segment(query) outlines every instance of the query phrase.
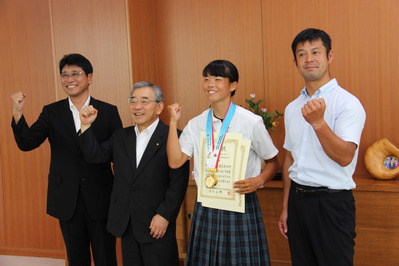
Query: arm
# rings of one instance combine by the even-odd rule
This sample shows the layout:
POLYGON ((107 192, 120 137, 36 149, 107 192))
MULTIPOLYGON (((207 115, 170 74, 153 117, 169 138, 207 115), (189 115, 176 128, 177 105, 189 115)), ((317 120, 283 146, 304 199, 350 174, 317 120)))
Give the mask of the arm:
POLYGON ((305 119, 313 128, 322 146, 324 151, 327 155, 330 158, 341 166, 344 167, 348 165, 352 162, 357 146, 355 143, 345 141, 336 135, 328 125, 324 119, 324 114, 326 107, 325 102, 323 98, 318 98, 307 102, 302 109, 302 114, 305 119))
POLYGON ((113 139, 112 137, 107 141, 100 145, 97 140, 92 129, 90 127, 97 117, 98 111, 91 105, 81 110, 80 114, 81 126, 81 133, 78 139, 80 147, 82 151, 87 162, 92 163, 103 163, 112 161, 112 153, 113 139))
POLYGON ((266 183, 273 179, 277 171, 278 167, 278 160, 277 156, 276 156, 268 160, 265 160, 265 166, 262 171, 260 175, 242 180, 236 181, 234 184, 234 188, 238 190, 235 191, 240 194, 246 194, 251 193, 255 191, 260 187, 261 187, 266 183))
POLYGON ((15 124, 19 124, 18 123, 23 114, 23 107, 25 102, 26 94, 22 92, 18 92, 11 95, 11 96, 13 108, 13 117, 15 124))
POLYGON ((181 109, 177 103, 168 106, 169 116, 170 114, 169 133, 168 135, 167 146, 168 162, 170 167, 175 169, 180 167, 188 160, 188 156, 182 152, 179 141, 178 137, 177 128, 177 124, 179 119, 181 115, 181 109))
POLYGON ((255 153, 261 158, 269 158, 263 162, 266 162, 260 174, 246 179, 237 181, 233 184, 236 192, 241 194, 245 194, 250 193, 255 191, 274 178, 278 168, 279 164, 277 155, 278 151, 275 147, 269 134, 266 129, 262 119, 258 117, 251 130, 252 131, 251 144, 253 148, 255 153), (271 158, 271 156, 275 156, 271 158))
POLYGON ((23 108, 25 101, 26 96, 23 92, 18 92, 11 95, 12 103, 13 108, 12 109, 13 116, 11 125, 13 130, 15 140, 19 149, 23 151, 29 151, 34 149, 38 147, 45 141, 48 136, 49 118, 49 113, 48 108, 44 107, 39 117, 36 122, 29 127, 23 115, 23 108))
POLYGON ((279 223, 278 223, 281 234, 287 239, 288 239, 288 234, 287 236, 288 230, 287 222, 288 218, 288 205, 289 193, 291 185, 291 181, 289 177, 289 173, 288 171, 289 167, 293 164, 294 161, 292 155, 290 151, 286 151, 283 163, 282 173, 283 179, 283 195, 282 214, 281 212, 279 223))
POLYGON ((189 163, 188 161, 179 168, 177 169, 169 169, 169 186, 165 194, 165 198, 156 210, 157 214, 153 218, 150 225, 150 233, 154 238, 158 239, 163 237, 166 231, 170 221, 175 221, 178 215, 180 208, 185 196, 188 184, 189 176, 189 163))
POLYGON ((81 134, 83 134, 87 129, 91 127, 92 123, 96 120, 98 113, 97 109, 96 109, 91 105, 81 110, 79 114, 80 115, 81 127, 81 134))

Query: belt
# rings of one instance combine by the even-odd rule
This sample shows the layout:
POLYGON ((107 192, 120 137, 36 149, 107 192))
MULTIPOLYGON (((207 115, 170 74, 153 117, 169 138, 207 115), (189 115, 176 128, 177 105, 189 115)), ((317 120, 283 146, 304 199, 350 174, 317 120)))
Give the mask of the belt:
POLYGON ((296 183, 293 181, 291 181, 291 185, 297 195, 303 197, 311 197, 323 195, 333 193, 341 192, 347 190, 339 189, 330 189, 326 187, 317 187, 307 186, 296 183))

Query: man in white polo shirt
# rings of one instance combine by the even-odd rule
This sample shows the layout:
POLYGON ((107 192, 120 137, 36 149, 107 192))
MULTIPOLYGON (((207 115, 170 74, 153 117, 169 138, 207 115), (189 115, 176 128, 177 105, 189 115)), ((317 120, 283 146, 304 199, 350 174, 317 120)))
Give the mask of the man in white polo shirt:
POLYGON ((292 44, 292 49, 294 56, 294 61, 305 82, 305 87, 297 98, 286 107, 285 114, 285 128, 286 132, 284 146, 286 150, 283 166, 284 194, 282 212, 279 223, 280 230, 284 237, 288 237, 293 265, 327 265, 336 266, 353 265, 355 229, 355 205, 352 189, 356 186, 352 176, 356 168, 360 139, 366 117, 365 112, 359 100, 354 96, 339 86, 336 80, 330 77, 329 66, 333 59, 333 53, 331 49, 331 40, 328 34, 321 30, 315 29, 306 29, 299 33, 295 38, 292 44))

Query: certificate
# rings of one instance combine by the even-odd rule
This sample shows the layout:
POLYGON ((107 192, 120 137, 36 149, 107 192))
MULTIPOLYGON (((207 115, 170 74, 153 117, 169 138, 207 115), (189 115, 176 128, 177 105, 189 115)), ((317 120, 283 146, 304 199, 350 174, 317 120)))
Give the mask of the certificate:
MULTIPOLYGON (((241 133, 227 133, 224 141, 219 160, 218 168, 217 172, 211 173, 207 172, 206 163, 206 139, 205 132, 201 132, 200 146, 199 149, 200 158, 197 184, 198 186, 198 190, 197 201, 202 203, 203 206, 208 207, 244 213, 245 211, 245 196, 235 192, 233 186, 235 181, 241 180, 245 178, 245 174, 251 141, 247 139, 243 139, 241 133)), ((214 136, 215 140, 218 136, 214 136)))

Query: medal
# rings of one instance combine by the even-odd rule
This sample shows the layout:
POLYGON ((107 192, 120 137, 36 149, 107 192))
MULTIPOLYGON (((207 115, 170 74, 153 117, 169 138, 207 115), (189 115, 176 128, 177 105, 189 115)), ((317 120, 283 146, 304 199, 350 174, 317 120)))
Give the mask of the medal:
POLYGON ((212 108, 209 110, 208 115, 206 129, 206 167, 207 165, 206 171, 209 172, 205 178, 205 184, 207 188, 212 188, 216 186, 218 182, 217 178, 215 173, 217 172, 220 155, 222 148, 223 143, 228 130, 229 125, 234 115, 236 107, 234 103, 230 102, 230 105, 223 122, 219 134, 216 144, 214 143, 213 128, 213 121, 212 116, 213 118, 212 112, 213 114, 212 108))
POLYGON ((217 182, 218 182, 217 178, 215 174, 209 174, 205 179, 205 184, 207 188, 211 188, 215 186, 216 186, 217 182))

